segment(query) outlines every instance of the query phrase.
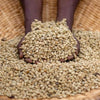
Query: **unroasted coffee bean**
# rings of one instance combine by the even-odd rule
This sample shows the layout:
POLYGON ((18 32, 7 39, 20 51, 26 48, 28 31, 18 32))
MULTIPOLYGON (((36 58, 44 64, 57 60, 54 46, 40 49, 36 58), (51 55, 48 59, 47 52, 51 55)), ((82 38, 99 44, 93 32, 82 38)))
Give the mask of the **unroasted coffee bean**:
POLYGON ((64 98, 78 94, 85 93, 86 91, 90 92, 91 90, 96 89, 100 87, 100 75, 99 77, 100 69, 100 32, 83 31, 75 30, 77 31, 74 30, 75 35, 78 40, 79 40, 81 47, 79 56, 77 56, 75 60, 65 63, 61 63, 60 61, 56 62, 52 61, 53 62, 48 62, 44 61, 40 63, 34 64, 30 64, 23 61, 25 60, 19 60, 17 52, 18 52, 16 47, 19 41, 22 37, 23 36, 20 36, 8 41, 1 41, 0 44, 0 95, 4 95, 9 97, 13 97, 19 99, 23 99, 27 98, 28 99, 33 98, 37 99, 52 98, 64 98))

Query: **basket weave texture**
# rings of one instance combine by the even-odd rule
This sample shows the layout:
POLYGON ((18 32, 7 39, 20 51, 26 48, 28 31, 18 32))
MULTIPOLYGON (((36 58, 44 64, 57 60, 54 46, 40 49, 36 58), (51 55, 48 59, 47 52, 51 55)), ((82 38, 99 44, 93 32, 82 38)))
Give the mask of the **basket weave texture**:
MULTIPOLYGON (((24 20, 23 11, 20 4, 19 0, 0 0, 0 40, 2 39, 6 39, 8 40, 22 34, 24 34, 25 31, 24 26, 24 20)), ((80 0, 80 2, 76 10, 74 20, 75 18, 73 28, 75 29, 90 30, 97 31, 95 30, 100 31, 100 25, 99 27, 100 21, 100 0, 80 0)), ((43 21, 54 20, 56 20, 57 8, 57 0, 43 0, 43 16, 42 14, 43 21)), ((70 97, 63 99, 57 99, 55 98, 49 99, 50 100, 100 100, 100 89, 97 89, 82 95, 81 94, 71 97, 70 97)), ((28 100, 26 99, 10 99, 4 96, 0 96, 0 100, 28 100)), ((29 100, 33 100, 35 99, 31 99, 29 100)), ((45 99, 42 99, 44 100, 49 100, 45 99)))

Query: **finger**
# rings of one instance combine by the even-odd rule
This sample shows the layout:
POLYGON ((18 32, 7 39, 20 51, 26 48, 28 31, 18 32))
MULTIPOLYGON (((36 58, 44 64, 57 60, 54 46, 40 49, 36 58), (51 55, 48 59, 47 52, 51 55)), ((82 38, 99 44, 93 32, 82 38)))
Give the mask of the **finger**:
POLYGON ((77 56, 79 54, 80 50, 80 44, 78 40, 77 41, 77 46, 76 44, 77 49, 75 53, 77 56))
POLYGON ((59 61, 62 63, 66 61, 65 59, 60 59, 59 61))
POLYGON ((74 55, 69 55, 71 56, 68 56, 66 61, 70 61, 74 59, 75 58, 74 55))
POLYGON ((22 50, 19 50, 19 58, 22 59, 23 57, 23 55, 22 50))
POLYGON ((70 61, 74 59, 75 58, 73 54, 69 56, 68 55, 67 60, 63 59, 58 60, 61 62, 61 63, 70 61))
POLYGON ((33 64, 33 61, 29 58, 24 58, 24 60, 25 62, 33 64))
POLYGON ((21 40, 17 46, 19 57, 21 60, 23 58, 23 54, 21 49, 20 48, 22 44, 23 39, 24 41, 25 35, 21 40))
POLYGON ((75 38, 75 34, 73 34, 73 36, 77 42, 76 48, 78 49, 76 51, 75 54, 78 55, 80 51, 80 43, 76 37, 75 38))

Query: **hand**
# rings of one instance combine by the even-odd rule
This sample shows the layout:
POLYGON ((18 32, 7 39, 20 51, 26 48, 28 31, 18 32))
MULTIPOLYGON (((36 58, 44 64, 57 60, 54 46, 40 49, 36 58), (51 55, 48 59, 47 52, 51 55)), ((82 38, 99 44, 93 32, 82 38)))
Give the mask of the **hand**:
MULTIPOLYGON (((73 23, 75 10, 80 0, 58 0, 58 8, 57 21, 60 21, 64 18, 68 19, 67 20, 67 25, 68 25, 70 30, 72 31, 72 27, 73 23)), ((78 40, 76 38, 73 32, 73 37, 76 39, 77 43, 76 47, 77 47, 76 51, 73 53, 71 53, 73 54, 69 56, 65 59, 60 59, 61 62, 69 61, 75 59, 74 55, 75 53, 78 57, 78 55, 80 51, 80 44, 78 40)))
POLYGON ((20 59, 24 58, 24 60, 28 63, 32 63, 32 60, 28 58, 25 58, 22 52, 22 49, 20 48, 22 44, 22 42, 24 39, 26 34, 31 31, 31 25, 35 18, 36 19, 41 20, 42 14, 42 0, 20 0, 21 3, 23 8, 25 19, 25 34, 19 43, 17 47, 19 56, 20 59))

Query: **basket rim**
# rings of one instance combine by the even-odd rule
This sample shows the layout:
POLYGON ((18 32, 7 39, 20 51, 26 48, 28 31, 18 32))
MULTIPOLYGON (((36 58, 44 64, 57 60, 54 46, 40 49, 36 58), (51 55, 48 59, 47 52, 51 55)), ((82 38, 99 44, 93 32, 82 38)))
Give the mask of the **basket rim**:
MULTIPOLYGON (((44 100, 100 100, 100 88, 92 90, 89 92, 84 93, 86 94, 78 94, 74 96, 68 96, 70 97, 60 99, 56 98, 46 99, 41 99, 44 100)), ((83 6, 84 8, 80 7, 80 6, 79 4, 80 9, 79 7, 76 12, 77 13, 79 13, 81 9, 83 12, 81 12, 81 14, 77 14, 79 15, 81 15, 78 17, 79 18, 77 22, 74 23, 77 25, 72 26, 76 29, 80 29, 83 27, 81 25, 84 25, 81 23, 80 25, 80 20, 80 16, 82 16, 82 15, 86 13, 83 13, 86 12, 85 9, 86 7, 86 10, 89 5, 89 1, 87 0, 81 0, 82 5, 85 1, 87 4, 83 6)), ((9 98, 6 96, 0 96, 0 100, 35 100, 33 99, 13 99, 9 98)), ((98 5, 100 4, 100 1, 98 0, 94 0, 94 2, 98 2, 98 5)), ((76 20, 77 16, 77 15, 76 13, 75 17, 76 20)), ((90 19, 94 21, 92 18, 90 19)), ((2 37, 4 36, 0 34, 2 37)), ((93 4, 96 6, 97 6, 97 5, 93 4)), ((88 11, 87 11, 88 13, 90 12, 88 11)), ((93 24, 96 25, 96 23, 93 24)), ((11 36, 14 37, 14 35, 11 36)), ((91 3, 90 6, 92 5, 91 3)), ((98 23, 100 22, 99 20, 98 23)), ((91 22, 90 25, 92 24, 91 22)), ((24 27, 23 30, 24 32, 24 27)), ((4 0, 0 0, 2 1, 4 0)), ((14 0, 16 1, 18 0, 14 0)), ((1 3, 0 5, 1 7, 1 3)), ((92 6, 91 8, 93 8, 92 6)), ((37 100, 39 100, 38 98, 37 100)), ((17 35, 18 37, 18 34, 17 35)))
MULTIPOLYGON (((87 92, 83 94, 78 94, 74 96, 70 96, 66 98, 58 99, 60 98, 56 98, 44 99, 40 99, 43 100, 100 100, 100 88, 92 90, 89 92, 87 92)), ((39 99, 26 99, 28 98, 22 99, 18 99, 10 98, 6 96, 0 96, 0 100, 41 100, 39 99)))

